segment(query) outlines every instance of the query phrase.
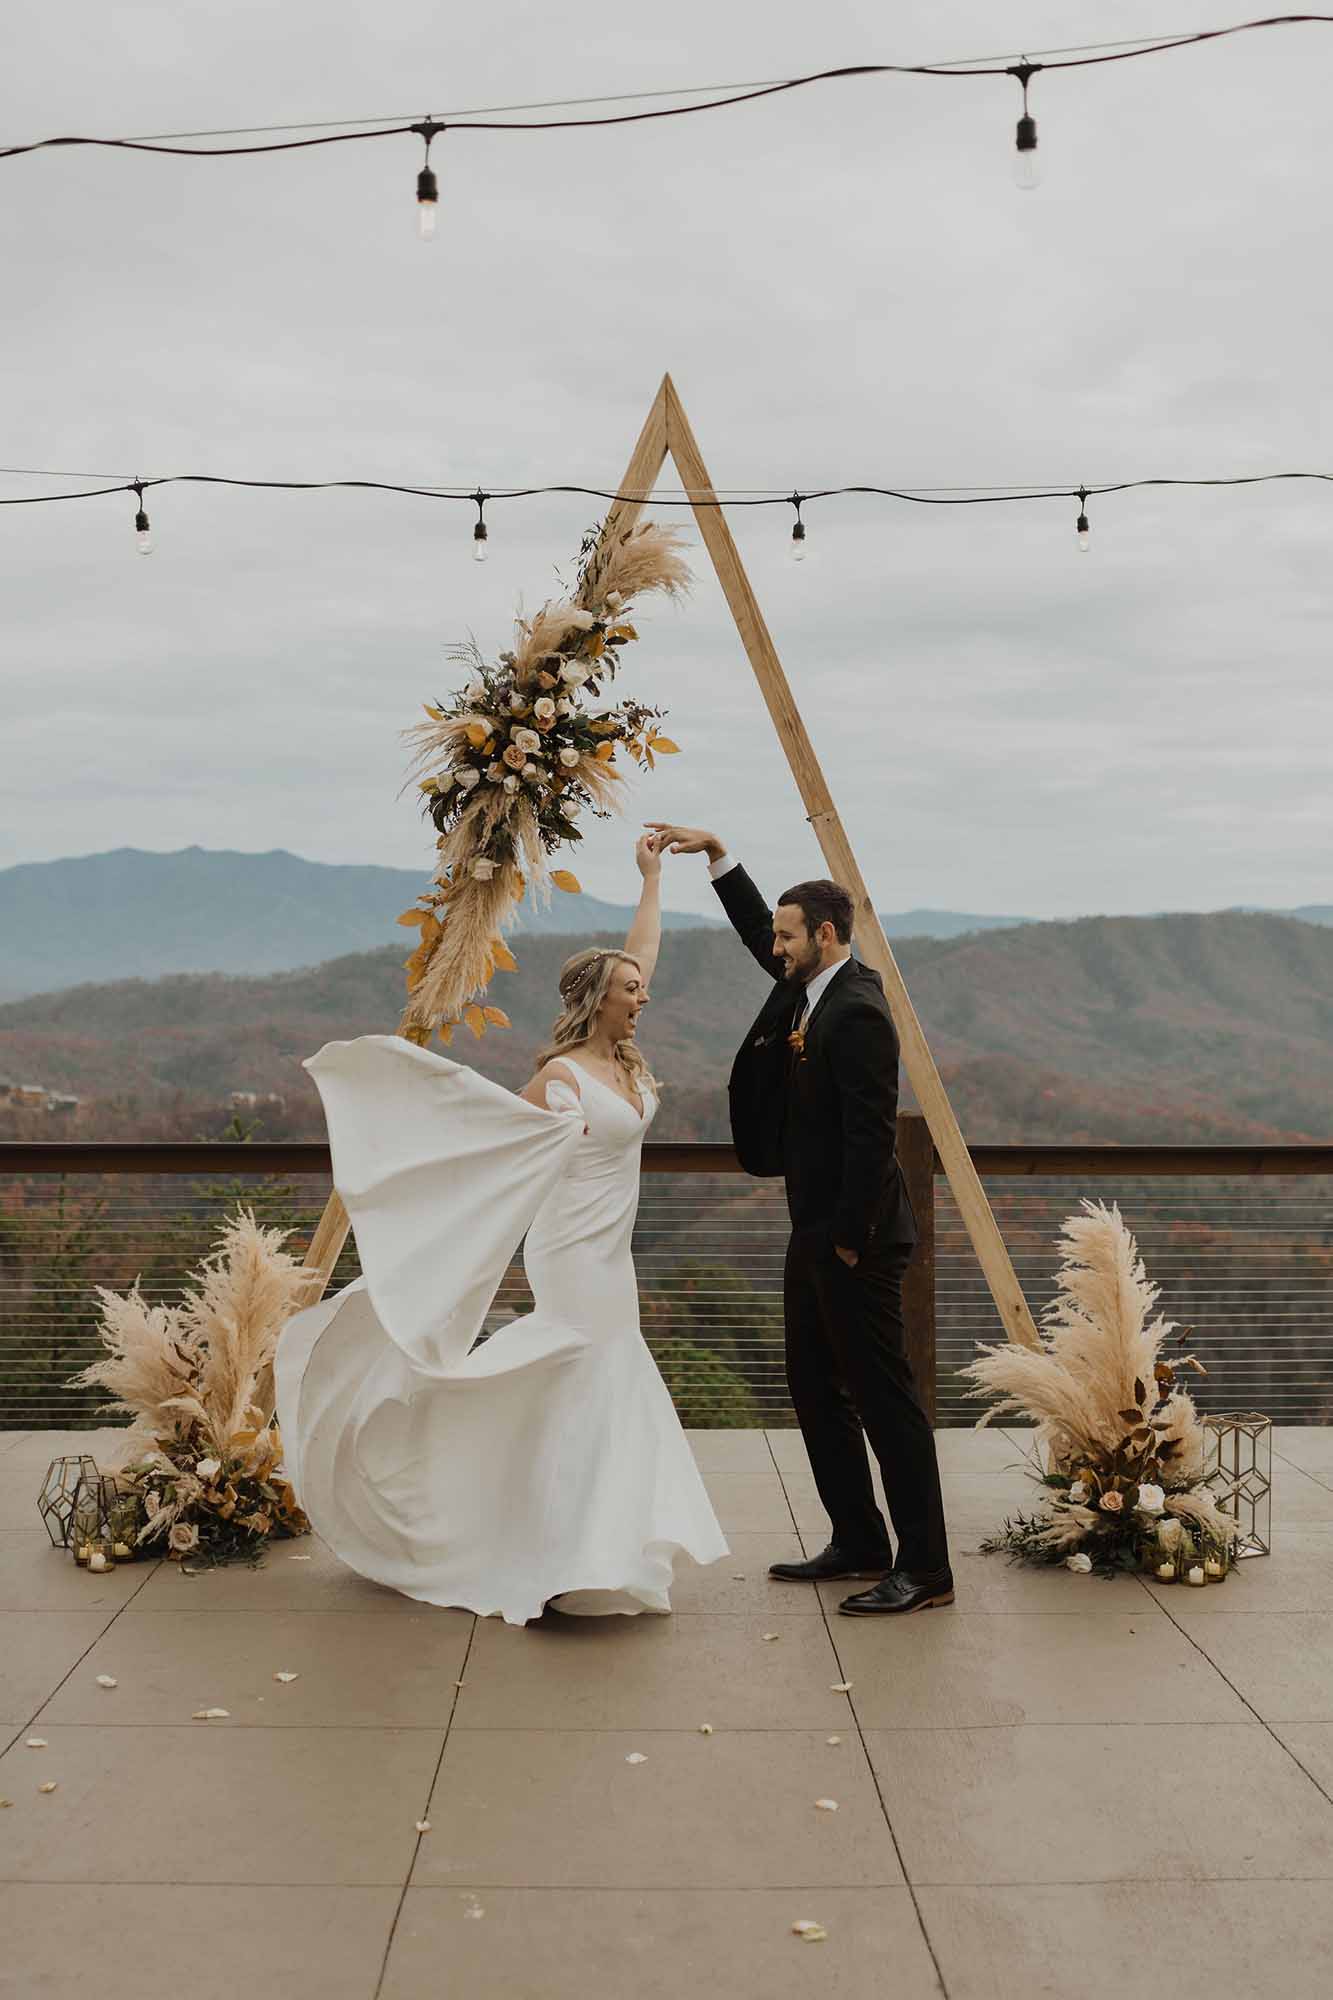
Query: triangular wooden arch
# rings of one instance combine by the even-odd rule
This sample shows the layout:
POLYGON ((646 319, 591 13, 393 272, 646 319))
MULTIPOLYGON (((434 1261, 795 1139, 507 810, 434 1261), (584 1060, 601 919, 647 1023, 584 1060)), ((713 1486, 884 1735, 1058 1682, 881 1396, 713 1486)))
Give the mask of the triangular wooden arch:
MULTIPOLYGON (((636 522, 669 455, 675 465, 830 873, 855 899, 855 942, 861 958, 880 973, 900 1039, 902 1063, 914 1091, 1008 1338, 1034 1348, 1039 1344, 1035 1325, 905 986, 846 835, 670 374, 664 376, 601 532, 604 538, 636 522)), ((350 1222, 336 1193, 326 1207, 305 1259, 313 1298, 322 1295, 347 1235, 350 1222)))

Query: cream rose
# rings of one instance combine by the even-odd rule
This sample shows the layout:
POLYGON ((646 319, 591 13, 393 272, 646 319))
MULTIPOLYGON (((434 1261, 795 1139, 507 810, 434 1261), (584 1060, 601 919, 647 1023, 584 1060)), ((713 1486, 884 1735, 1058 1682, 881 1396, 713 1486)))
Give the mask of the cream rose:
POLYGON ((503 778, 503 788, 506 792, 511 794, 516 792, 519 787, 519 778, 511 772, 503 778))
POLYGON ((503 762, 512 769, 521 770, 527 758, 527 752, 516 743, 509 743, 503 753, 503 762))
POLYGON ((1071 1503, 1078 1504, 1085 1503, 1089 1496, 1089 1490, 1085 1481, 1077 1480, 1071 1484, 1068 1496, 1071 1503))
POLYGON ((1101 1510, 1111 1513, 1118 1513, 1124 1510, 1124 1495, 1117 1490, 1109 1490, 1102 1495, 1099 1503, 1101 1510))
POLYGON ((1087 1574, 1091 1572, 1092 1564, 1090 1556, 1082 1552, 1078 1552, 1066 1557, 1065 1566, 1072 1572, 1079 1574, 1087 1574))
MULTIPOLYGON (((542 741, 539 733, 526 727, 512 731, 512 741, 517 748, 529 755, 540 750, 542 741)), ((539 702, 536 709, 540 712, 542 704, 539 702)))
POLYGON ((596 621, 594 615, 585 609, 577 608, 571 608, 570 622, 577 630, 586 631, 591 630, 596 621))
POLYGON ((580 752, 571 746, 566 746, 560 750, 560 761, 563 766, 570 768, 576 767, 580 760, 580 752))
POLYGON ((549 722, 555 718, 556 712, 556 703, 548 694, 538 698, 534 704, 534 713, 539 720, 549 722))
POLYGON ((1157 1484, 1146 1483, 1139 1486, 1136 1504, 1136 1511, 1155 1516, 1163 1514, 1165 1500, 1164 1489, 1157 1484))
POLYGON ((460 788, 466 791, 472 791, 479 783, 481 774, 475 768, 467 767, 458 773, 457 783, 460 788))
POLYGON ((214 1479, 221 1468, 221 1461, 216 1458, 208 1458, 198 1461, 195 1468, 196 1476, 202 1480, 207 1481, 214 1479))
POLYGON ((199 1545, 199 1532, 197 1526, 177 1520, 168 1531, 168 1546, 174 1552, 183 1554, 192 1552, 199 1545))
POLYGON ((567 662, 560 668, 560 677, 568 686, 575 687, 582 686, 590 677, 587 669, 574 662, 567 662))

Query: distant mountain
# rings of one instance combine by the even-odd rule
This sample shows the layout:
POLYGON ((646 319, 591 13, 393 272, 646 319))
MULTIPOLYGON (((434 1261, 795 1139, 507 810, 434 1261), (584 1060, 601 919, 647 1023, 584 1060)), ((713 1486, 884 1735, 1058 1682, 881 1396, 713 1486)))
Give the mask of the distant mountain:
MULTIPOLYGON (((1038 924, 947 940, 907 939, 895 951, 967 1137, 977 1142, 1199 1143, 1327 1139, 1333 1131, 1333 929, 1273 916, 1231 912, 1038 924)), ((304 969, 251 977, 189 976, 85 986, 0 1007, 0 1075, 82 1095, 107 1105, 106 1119, 81 1136, 189 1137, 218 1126, 217 1107, 230 1090, 279 1093, 284 1109, 264 1112, 263 1139, 319 1134, 318 1100, 299 1063, 325 1041, 390 1028, 402 1004, 401 945, 304 969)), ((667 1085, 659 1137, 725 1136, 725 1078, 737 1044, 768 983, 731 934, 693 926, 667 938, 641 1034, 646 1053, 667 1085)), ((478 1042, 460 1032, 450 1052, 510 1086, 522 1081, 556 1010, 556 974, 573 938, 548 936, 519 941, 519 973, 498 975, 493 995, 515 1024, 478 1042)), ((12 1114, 0 1137, 33 1136, 12 1114)))
MULTIPOLYGON (((310 862, 281 849, 258 854, 205 850, 196 846, 168 854, 125 848, 99 855, 17 866, 0 872, 0 999, 61 989, 89 979, 154 978, 177 972, 267 973, 309 965, 402 939, 393 920, 417 899, 426 871, 310 862)), ((627 927, 630 908, 556 892, 548 910, 525 910, 522 926, 529 934, 574 934, 627 927)), ((666 911, 667 928, 706 924, 710 919, 666 911)))
MULTIPOLYGON (((0 1001, 67 988, 80 982, 215 971, 241 975, 295 969, 395 941, 394 917, 415 900, 425 878, 421 871, 310 862, 281 849, 257 854, 195 848, 167 854, 124 848, 98 855, 19 865, 0 871, 0 1001)), ((556 892, 548 910, 525 910, 518 929, 529 935, 625 932, 632 907, 556 892)), ((1022 919, 916 909, 883 918, 888 934, 945 937, 1020 923, 1022 919)), ((667 911, 666 928, 717 927, 721 917, 667 911)))

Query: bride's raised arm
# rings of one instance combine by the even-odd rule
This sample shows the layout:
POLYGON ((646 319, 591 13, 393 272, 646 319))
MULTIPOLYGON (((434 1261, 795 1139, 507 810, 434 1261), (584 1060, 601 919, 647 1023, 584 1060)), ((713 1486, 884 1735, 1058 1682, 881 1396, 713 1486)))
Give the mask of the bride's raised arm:
POLYGON ((643 879, 640 901, 625 941, 625 952, 639 962, 644 989, 649 988, 660 951, 661 935, 660 891, 662 859, 656 835, 649 833, 638 840, 635 851, 636 861, 643 879))

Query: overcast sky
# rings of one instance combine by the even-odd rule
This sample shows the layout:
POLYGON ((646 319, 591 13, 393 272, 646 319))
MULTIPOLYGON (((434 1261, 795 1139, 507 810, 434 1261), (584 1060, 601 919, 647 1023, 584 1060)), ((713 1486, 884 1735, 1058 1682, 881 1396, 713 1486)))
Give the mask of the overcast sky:
MULTIPOLYGON (((614 485, 664 369, 672 372, 718 487, 792 489, 853 482, 936 487, 1333 468, 1328 397, 1332 30, 1310 26, 1034 81, 1044 185, 1021 194, 1010 179, 1016 84, 884 77, 815 87, 737 110, 607 132, 445 138, 437 240, 416 240, 413 138, 249 159, 196 161, 75 149, 0 161, 0 258, 8 280, 0 464, 84 472, 614 485)), ((1333 901, 1328 746, 1333 737, 1333 486, 1109 497, 1091 504, 1093 550, 1078 554, 1070 503, 942 509, 837 499, 809 507, 809 561, 790 564, 788 509, 737 513, 731 524, 878 903, 1048 916, 1333 901)), ((157 552, 136 556, 130 497, 0 512, 5 704, 0 744, 0 867, 120 846, 236 848, 427 868, 433 848, 401 783, 400 728, 457 679, 444 648, 472 631, 489 653, 508 643, 513 609, 549 595, 597 507, 574 497, 493 506, 489 565, 471 562, 471 508, 376 495, 253 495, 180 486, 149 497, 157 552)), ((10 14, 4 141, 426 113, 519 101, 761 79, 862 60, 944 60, 1219 24, 1240 13, 1212 4, 936 4, 587 0, 582 4, 196 0, 189 7, 74 0, 10 14)), ((668 704, 684 754, 638 785, 631 813, 712 824, 773 888, 822 864, 696 534, 698 582, 690 607, 647 615, 623 688, 668 704)), ((577 864, 588 889, 624 901, 633 884, 627 829, 597 829, 577 864)), ((676 863, 668 901, 709 907, 700 864, 676 863)), ((3 495, 60 486, 3 476, 3 495)))

